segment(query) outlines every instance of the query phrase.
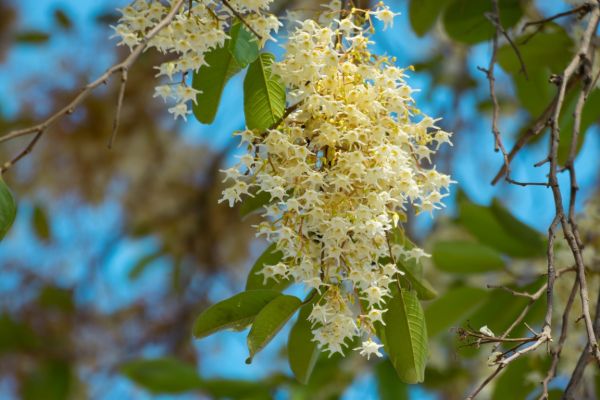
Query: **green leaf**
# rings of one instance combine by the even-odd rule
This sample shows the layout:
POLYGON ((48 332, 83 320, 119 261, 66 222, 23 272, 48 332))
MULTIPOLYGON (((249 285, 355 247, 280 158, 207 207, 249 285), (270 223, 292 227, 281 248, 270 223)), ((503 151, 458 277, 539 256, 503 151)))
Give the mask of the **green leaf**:
POLYGON ((400 379, 404 382, 410 384, 423 382, 427 356, 427 330, 423 310, 417 296, 416 292, 403 289, 399 290, 392 285, 392 298, 388 300, 386 305, 388 309, 383 318, 386 325, 383 329, 385 336, 385 349, 400 379))
POLYGON ((37 400, 41 399, 48 400, 68 400, 72 381, 72 373, 70 365, 66 362, 62 360, 50 360, 43 362, 36 366, 32 373, 26 378, 23 384, 21 396, 22 400, 37 400))
MULTIPOLYGON (((581 117, 580 132, 578 138, 576 150, 576 155, 578 154, 584 142, 589 126, 600 123, 600 90, 595 89, 591 92, 584 106, 581 117)), ((572 116, 575 109, 576 100, 575 98, 570 107, 562 112, 561 117, 560 138, 558 152, 559 164, 564 165, 568 157, 571 145, 573 130, 573 120, 572 116)))
MULTIPOLYGON (((438 294, 431 284, 423 277, 423 268, 422 264, 414 259, 405 258, 396 260, 399 269, 404 272, 404 276, 410 283, 410 287, 415 290, 419 299, 426 300, 430 300, 436 298, 438 294)), ((408 250, 409 250, 417 246, 406 237, 403 231, 399 228, 394 228, 389 233, 391 242, 402 246, 408 250)), ((380 260, 384 263, 390 261, 386 260, 380 260)))
POLYGON ((32 223, 34 231, 38 238, 46 242, 51 239, 51 231, 49 222, 47 214, 45 210, 40 206, 36 205, 33 211, 32 223))
POLYGON ((499 213, 493 210, 489 207, 481 206, 471 202, 463 193, 459 193, 458 200, 458 207, 459 211, 458 222, 470 232, 476 238, 483 243, 501 252, 514 257, 526 258, 540 255, 540 249, 530 244, 515 236, 516 233, 506 230, 513 222, 500 221, 498 217, 499 213))
MULTIPOLYGON (((522 74, 513 74, 513 80, 516 91, 516 95, 520 103, 529 113, 533 118, 537 118, 547 107, 556 93, 556 88, 548 82, 548 78, 551 74, 549 68, 545 67, 534 71, 530 71, 527 78, 522 74)), ((531 121, 528 121, 527 128, 531 126, 531 121)))
POLYGON ((15 35, 15 41, 20 44, 34 44, 36 45, 44 43, 48 41, 50 37, 47 33, 39 31, 26 31, 20 32, 15 35))
POLYGON ((483 304, 487 299, 490 292, 483 289, 465 286, 461 286, 449 290, 429 305, 425 310, 425 316, 427 323, 427 329, 431 338, 451 327, 453 324, 461 322, 470 314, 483 304))
MULTIPOLYGON (((495 31, 495 27, 486 17, 486 13, 492 13, 492 1, 466 0, 455 0, 449 4, 444 13, 443 20, 446 32, 452 39, 469 44, 473 44, 491 39, 495 31)), ((499 0, 500 20, 503 27, 508 28, 514 26, 519 21, 523 14, 520 0, 499 0)))
POLYGON ((424 36, 433 26, 438 17, 445 7, 449 0, 411 0, 409 6, 409 17, 411 25, 417 36, 424 36))
POLYGON ((286 101, 285 86, 279 77, 271 73, 271 66, 274 61, 274 56, 269 53, 262 53, 249 67, 244 82, 244 109, 247 128, 253 129, 265 130, 274 125, 283 115, 285 111, 286 101))
POLYGON ((281 251, 277 251, 275 244, 271 244, 261 255, 256 261, 251 270, 248 276, 246 284, 246 290, 265 289, 271 289, 281 291, 291 284, 291 279, 284 279, 278 282, 271 278, 264 282, 264 276, 260 272, 266 265, 274 265, 281 261, 283 257, 283 253, 281 251))
POLYGON ((253 34, 246 29, 241 22, 234 22, 229 33, 230 39, 228 46, 230 52, 239 66, 243 68, 257 59, 259 55, 259 47, 258 42, 253 34))
POLYGON ((295 313, 303 302, 298 297, 287 295, 282 295, 275 298, 261 310, 255 318, 251 329, 247 338, 247 342, 250 355, 246 363, 250 363, 255 354, 256 354, 265 347, 295 313))
POLYGON ((193 76, 192 87, 202 92, 196 96, 197 103, 193 105, 192 109, 195 116, 199 122, 207 124, 213 122, 217 112, 223 90, 227 81, 241 70, 241 66, 237 63, 229 49, 230 41, 226 40, 223 47, 216 48, 206 53, 205 58, 207 65, 202 66, 193 76))
POLYGON ((0 180, 0 240, 2 240, 12 225, 15 219, 16 213, 16 204, 10 190, 1 177, 0 180))
POLYGON ((163 250, 159 250, 159 251, 148 254, 139 259, 135 264, 129 271, 128 276, 129 280, 134 280, 138 279, 153 262, 163 256, 164 253, 163 250))
POLYGON ((47 309, 56 309, 65 312, 71 312, 75 310, 75 304, 73 298, 73 292, 70 290, 61 288, 54 286, 44 286, 41 290, 38 296, 38 303, 43 307, 47 309))
POLYGON ((490 207, 491 211, 496 217, 502 227, 514 238, 519 241, 528 245, 530 249, 530 256, 542 256, 546 254, 546 242, 541 233, 520 221, 515 217, 496 199, 494 199, 490 207))
POLYGON ((475 273, 481 273, 504 269, 504 262, 500 254, 495 250, 487 246, 476 243, 463 241, 444 241, 435 243, 432 252, 432 259, 438 269, 450 273, 466 274, 475 273))
POLYGON ((276 297, 281 296, 279 292, 275 290, 251 290, 240 293, 213 305, 200 314, 194 323, 193 334, 196 338, 202 338, 218 331, 231 328, 238 329, 242 329, 251 323, 259 312, 276 297))
POLYGON ((174 358, 158 358, 156 359, 142 359, 130 361, 122 366, 121 372, 126 376, 137 384, 154 393, 180 393, 192 390, 197 389, 201 386, 202 382, 198 375, 195 367, 184 363, 174 358))
POLYGON ((545 374, 549 365, 542 366, 541 364, 550 364, 547 362, 541 363, 539 359, 526 356, 520 357, 509 364, 499 377, 492 393, 491 400, 502 400, 510 398, 517 399, 528 399, 529 395, 540 385, 532 379, 526 379, 527 375, 538 369, 543 374, 545 374))
POLYGON ((375 368, 375 373, 377 380, 377 386, 380 400, 409 400, 408 386, 399 380, 393 366, 388 359, 379 363, 375 368))
MULTIPOLYGON (((526 33, 519 37, 513 40, 517 44, 524 63, 529 73, 529 76, 535 79, 535 75, 541 74, 547 83, 548 76, 544 76, 543 72, 547 67, 553 74, 562 71, 572 57, 573 41, 562 27, 556 24, 550 23, 545 26, 544 31, 538 33, 529 39, 530 33, 526 33)), ((513 48, 508 44, 499 47, 497 55, 499 65, 508 73, 515 75, 519 74, 521 67, 518 57, 513 48)), ((553 87, 548 82, 548 86, 553 87)))
POLYGON ((308 318, 317 299, 313 298, 311 302, 301 307, 298 319, 293 326, 289 334, 287 348, 290 367, 296 378, 300 383, 304 384, 308 383, 319 356, 320 352, 317 344, 313 339, 311 324, 308 318))
POLYGON ((262 191, 258 193, 254 193, 253 197, 248 197, 244 199, 240 206, 239 211, 240 215, 242 218, 258 210, 271 202, 271 195, 267 192, 262 191))

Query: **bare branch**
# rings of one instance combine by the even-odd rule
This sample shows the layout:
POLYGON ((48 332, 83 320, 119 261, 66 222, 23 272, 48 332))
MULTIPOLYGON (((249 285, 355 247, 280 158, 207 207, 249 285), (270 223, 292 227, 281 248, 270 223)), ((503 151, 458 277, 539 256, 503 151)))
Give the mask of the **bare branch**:
POLYGON ((1 171, 3 173, 10 168, 24 156, 32 151, 40 136, 42 135, 61 118, 72 113, 91 93, 95 89, 99 86, 107 83, 111 76, 129 69, 146 49, 150 40, 155 36, 171 22, 184 4, 185 0, 176 0, 168 13, 159 23, 155 25, 125 59, 119 63, 112 66, 103 74, 95 80, 87 84, 74 99, 61 109, 54 113, 44 121, 34 126, 12 131, 0 137, 0 143, 2 143, 23 136, 35 133, 36 137, 32 140, 24 151, 17 157, 10 162, 4 164, 1 171))

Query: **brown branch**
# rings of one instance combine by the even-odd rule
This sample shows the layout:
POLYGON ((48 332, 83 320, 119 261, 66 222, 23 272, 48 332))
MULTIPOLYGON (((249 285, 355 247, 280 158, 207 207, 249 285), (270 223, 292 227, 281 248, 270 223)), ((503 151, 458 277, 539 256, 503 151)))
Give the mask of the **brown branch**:
POLYGON ((32 151, 40 136, 42 135, 61 118, 74 112, 75 108, 79 106, 91 93, 95 89, 102 84, 106 84, 111 76, 115 74, 129 69, 146 49, 150 40, 155 36, 171 22, 184 4, 185 0, 176 0, 168 14, 156 25, 149 32, 124 60, 119 63, 112 66, 103 74, 95 80, 87 84, 74 99, 65 106, 53 114, 44 121, 34 126, 12 131, 0 137, 0 143, 2 143, 23 136, 35 133, 37 137, 32 140, 24 151, 17 157, 10 162, 4 164, 1 171, 2 174, 11 167, 24 156, 32 151))
MULTIPOLYGON (((585 274, 585 268, 581 251, 581 244, 576 224, 569 218, 565 214, 560 186, 558 184, 557 174, 558 170, 558 149, 560 134, 559 119, 565 96, 568 81, 578 72, 584 74, 590 63, 590 53, 593 48, 591 43, 596 31, 600 18, 600 4, 596 3, 592 12, 578 51, 565 69, 561 77, 556 106, 551 119, 550 149, 548 157, 550 163, 548 177, 555 204, 555 213, 561 224, 563 233, 574 257, 577 269, 577 275, 582 308, 590 349, 600 366, 600 354, 592 320, 590 315, 587 285, 585 274)), ((571 173, 571 190, 573 202, 577 186, 574 167, 570 166, 571 173)), ((574 117, 574 133, 578 133, 581 116, 574 117)), ((581 113, 586 96, 580 96, 581 104, 576 113, 581 113)), ((588 79, 584 76, 584 82, 588 79)), ((566 165, 573 164, 572 161, 566 165)))
POLYGON ((556 376, 558 365, 563 347, 567 337, 570 312, 576 296, 578 287, 578 281, 575 280, 562 316, 561 332, 558 344, 556 348, 551 350, 552 358, 551 365, 546 376, 542 382, 542 393, 539 400, 548 400, 549 396, 549 382, 556 376))
POLYGON ((549 17, 543 19, 532 21, 525 23, 522 29, 523 33, 529 26, 537 26, 537 29, 526 39, 524 43, 528 41, 540 31, 546 23, 550 22, 563 17, 575 14, 578 14, 578 18, 581 18, 591 11, 594 6, 590 3, 586 3, 568 11, 559 13, 549 17))
POLYGON ((262 40, 262 36, 256 32, 256 31, 246 20, 243 15, 239 12, 230 4, 228 0, 222 0, 223 5, 231 11, 233 15, 241 21, 259 40, 262 40))

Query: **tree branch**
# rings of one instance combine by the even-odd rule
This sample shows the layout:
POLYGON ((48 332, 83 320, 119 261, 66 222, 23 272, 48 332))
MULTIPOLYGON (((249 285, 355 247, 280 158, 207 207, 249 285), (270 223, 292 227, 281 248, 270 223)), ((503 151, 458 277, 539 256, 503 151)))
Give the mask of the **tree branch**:
MULTIPOLYGON (((184 4, 185 0, 176 0, 169 12, 160 22, 156 24, 126 58, 121 62, 112 66, 103 74, 95 80, 87 84, 73 100, 39 124, 30 127, 12 131, 0 137, 0 143, 5 142, 23 136, 35 133, 36 135, 23 152, 10 162, 5 163, 0 171, 0 175, 4 173, 23 157, 31 151, 41 136, 60 119, 65 116, 73 113, 76 108, 90 95, 92 91, 102 84, 106 84, 113 74, 120 73, 122 74, 132 66, 148 46, 149 41, 155 36, 171 22, 184 4)), ((124 83, 122 82, 121 91, 124 91, 124 83)), ((120 107, 117 107, 117 114, 120 114, 120 107)), ((118 127, 118 123, 114 124, 118 127)))

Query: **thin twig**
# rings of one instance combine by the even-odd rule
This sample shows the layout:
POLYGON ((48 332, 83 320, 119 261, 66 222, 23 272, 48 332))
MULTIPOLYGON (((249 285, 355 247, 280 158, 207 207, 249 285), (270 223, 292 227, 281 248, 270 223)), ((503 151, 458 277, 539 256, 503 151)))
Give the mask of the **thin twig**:
POLYGON ((184 4, 185 0, 176 0, 168 14, 156 25, 149 32, 124 60, 119 63, 112 66, 103 74, 95 80, 87 84, 74 99, 61 109, 54 113, 44 121, 34 126, 12 131, 0 137, 0 143, 2 143, 23 136, 35 133, 36 137, 30 143, 20 156, 5 164, 0 172, 3 173, 10 168, 25 155, 29 153, 43 134, 61 118, 74 112, 75 108, 79 106, 91 93, 97 87, 108 82, 109 78, 114 74, 121 72, 125 69, 129 69, 146 49, 150 40, 155 36, 171 22, 184 4))

